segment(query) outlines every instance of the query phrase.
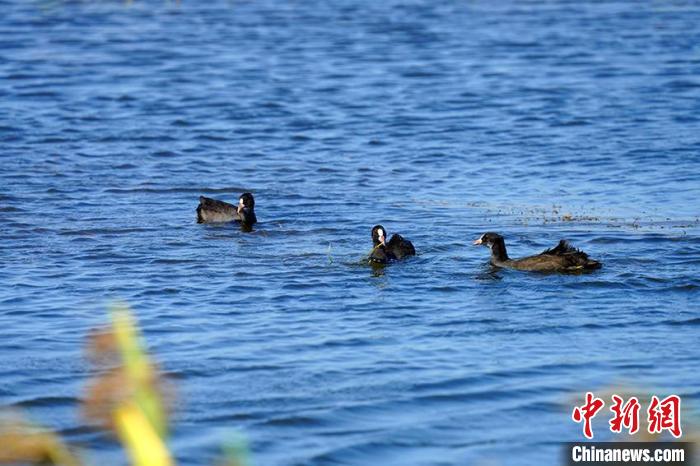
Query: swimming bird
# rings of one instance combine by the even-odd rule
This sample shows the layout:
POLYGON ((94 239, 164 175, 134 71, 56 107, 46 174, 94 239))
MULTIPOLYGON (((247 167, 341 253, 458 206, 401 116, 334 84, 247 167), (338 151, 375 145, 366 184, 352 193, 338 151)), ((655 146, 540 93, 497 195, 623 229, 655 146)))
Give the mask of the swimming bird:
POLYGON ((573 247, 566 240, 561 240, 556 247, 544 251, 540 254, 519 259, 510 259, 507 253, 504 238, 497 233, 489 232, 484 234, 472 244, 481 245, 491 248, 491 264, 498 267, 528 271, 549 272, 577 272, 597 269, 603 266, 600 262, 590 259, 587 254, 573 247))
POLYGON ((383 264, 393 260, 400 260, 406 257, 415 255, 416 253, 413 244, 398 234, 394 234, 388 242, 386 240, 387 235, 386 230, 382 225, 377 225, 372 228, 371 234, 374 247, 369 255, 369 262, 383 264))
POLYGON ((202 196, 199 199, 200 203, 196 210, 197 214, 197 223, 212 223, 237 221, 247 226, 251 226, 257 222, 257 219, 254 210, 255 203, 253 195, 247 192, 240 196, 238 205, 234 205, 223 201, 209 198, 202 196))

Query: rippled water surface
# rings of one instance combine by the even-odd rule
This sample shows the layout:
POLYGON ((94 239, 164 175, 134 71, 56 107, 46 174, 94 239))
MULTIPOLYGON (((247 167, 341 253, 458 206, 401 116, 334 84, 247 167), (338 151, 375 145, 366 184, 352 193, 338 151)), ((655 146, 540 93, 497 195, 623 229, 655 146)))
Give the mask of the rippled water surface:
POLYGON ((247 436, 256 465, 559 464, 560 442, 581 439, 581 427, 570 420, 571 401, 587 390, 602 391, 621 383, 662 395, 681 394, 690 416, 698 414, 700 298, 700 7, 694 2, 604 2, 320 1, 96 2, 38 1, 5 2, 0 20, 0 405, 26 408, 33 417, 118 463, 117 446, 89 429, 76 412, 91 368, 80 353, 87 331, 105 322, 106 303, 117 297, 133 305, 152 351, 179 386, 172 445, 182 464, 212 464, 232 429, 247 436), (484 231, 500 231, 515 257, 537 252, 565 238, 604 263, 604 269, 586 276, 533 275, 489 269, 487 250, 470 245, 484 231), (196 225, 194 211, 200 193, 234 202, 243 190, 255 192, 259 225, 248 235, 231 226, 196 225), (359 263, 371 246, 370 229, 376 222, 413 240, 419 256, 375 271, 359 263))

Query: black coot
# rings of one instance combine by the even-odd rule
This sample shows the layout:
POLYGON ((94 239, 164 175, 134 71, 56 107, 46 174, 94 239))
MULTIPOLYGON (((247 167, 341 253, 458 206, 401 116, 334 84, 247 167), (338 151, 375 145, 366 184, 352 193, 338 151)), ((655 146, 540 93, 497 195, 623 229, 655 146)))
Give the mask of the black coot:
POLYGON ((220 200, 200 196, 200 203, 196 210, 197 214, 197 223, 215 223, 237 221, 247 226, 251 226, 257 222, 257 220, 254 209, 255 205, 254 196, 250 193, 244 193, 240 196, 238 205, 234 205, 220 200))
POLYGON ((489 232, 484 234, 473 243, 477 245, 482 245, 491 248, 491 257, 490 261, 494 266, 527 271, 548 272, 579 272, 597 269, 603 266, 600 262, 590 259, 587 254, 569 245, 567 241, 561 240, 556 247, 544 251, 540 254, 519 259, 509 259, 503 237, 497 233, 489 232))
POLYGON ((373 243, 373 248, 369 256, 369 261, 373 263, 378 263, 383 264, 390 261, 399 260, 409 256, 413 256, 416 254, 414 246, 410 241, 405 239, 400 234, 394 234, 388 242, 386 241, 387 233, 385 228, 381 225, 377 225, 372 228, 371 234, 373 243))

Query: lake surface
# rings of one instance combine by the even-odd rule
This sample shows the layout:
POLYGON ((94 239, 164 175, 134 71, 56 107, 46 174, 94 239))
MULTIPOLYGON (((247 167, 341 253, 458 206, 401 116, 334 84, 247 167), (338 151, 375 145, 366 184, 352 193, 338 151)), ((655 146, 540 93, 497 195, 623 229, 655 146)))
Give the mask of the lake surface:
MULTIPOLYGON (((696 2, 580 2, 336 1, 213 1, 205 2, 13 1, 4 3, 0 29, 0 405, 19 408, 110 463, 125 462, 114 443, 89 429, 77 411, 91 369, 82 351, 87 331, 107 322, 107 304, 118 298, 133 306, 151 350, 178 387, 172 446, 182 464, 214 464, 221 444, 235 432, 248 439, 255 465, 365 465, 560 464, 560 442, 583 439, 580 426, 570 420, 571 407, 588 389, 598 394, 624 384, 662 397, 675 392, 683 398, 685 432, 699 419, 700 367, 700 7, 696 2), (501 232, 513 257, 539 252, 565 237, 605 265, 590 275, 536 275, 490 269, 487 250, 470 244, 485 231, 501 232), (232 225, 206 226, 194 223, 199 194, 235 202, 244 190, 254 191, 259 225, 248 235, 232 225), (418 257, 377 271, 359 263, 371 247, 370 228, 377 223, 414 241, 418 257)), ((613 439, 602 419, 594 427, 597 439, 613 439)))

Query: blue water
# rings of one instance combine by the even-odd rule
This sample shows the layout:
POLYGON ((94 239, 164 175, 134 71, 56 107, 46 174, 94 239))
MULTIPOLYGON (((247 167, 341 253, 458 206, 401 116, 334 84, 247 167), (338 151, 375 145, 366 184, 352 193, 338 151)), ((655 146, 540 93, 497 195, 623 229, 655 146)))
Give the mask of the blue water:
MULTIPOLYGON (((700 6, 694 2, 597 2, 319 1, 95 2, 34 0, 4 2, 0 31, 0 405, 18 408, 109 462, 126 462, 110 439, 90 429, 78 411, 91 368, 82 351, 87 331, 105 323, 108 302, 120 298, 133 305, 151 350, 178 387, 171 444, 181 464, 213 464, 223 442, 235 432, 247 438, 255 465, 368 465, 559 464, 562 441, 582 440, 581 427, 570 420, 572 404, 588 390, 601 394, 622 385, 661 396, 675 393, 683 397, 685 431, 698 419, 700 305, 700 6), (470 245, 484 231, 500 231, 514 257, 538 252, 565 238, 605 264, 602 270, 585 276, 535 275, 489 269, 487 250, 470 245), (196 225, 194 212, 199 194, 235 202, 243 190, 255 192, 259 225, 248 235, 233 227, 196 225), (377 271, 359 263, 371 246, 370 228, 377 223, 414 241, 418 257, 377 271)), ((596 438, 611 438, 602 419, 595 427, 596 438)))

